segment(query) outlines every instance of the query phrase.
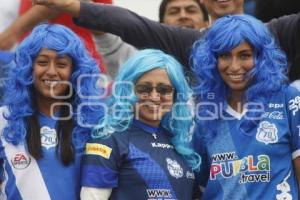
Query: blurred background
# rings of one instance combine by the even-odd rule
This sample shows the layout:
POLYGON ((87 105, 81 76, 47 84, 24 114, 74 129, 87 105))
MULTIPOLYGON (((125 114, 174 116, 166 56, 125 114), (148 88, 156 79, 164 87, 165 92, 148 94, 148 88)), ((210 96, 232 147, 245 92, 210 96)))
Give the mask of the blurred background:
POLYGON ((142 0, 144 1, 138 0, 113 0, 114 4, 119 6, 127 8, 143 16, 145 16, 153 20, 159 21, 158 20, 158 10, 161 0, 142 0))

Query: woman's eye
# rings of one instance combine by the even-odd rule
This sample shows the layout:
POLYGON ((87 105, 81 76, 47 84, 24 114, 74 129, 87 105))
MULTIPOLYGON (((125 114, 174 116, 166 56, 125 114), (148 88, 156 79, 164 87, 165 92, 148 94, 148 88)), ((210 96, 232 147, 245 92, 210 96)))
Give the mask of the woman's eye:
POLYGON ((71 65, 68 59, 64 58, 59 58, 57 61, 58 68, 59 67, 66 67, 71 65))
POLYGON ((65 63, 58 63, 58 66, 61 67, 66 67, 68 65, 65 63))
POLYGON ((223 53, 225 54, 221 54, 220 53, 219 58, 224 59, 228 59, 230 57, 228 53, 223 53))
POLYGON ((45 66, 49 63, 48 62, 43 60, 39 60, 36 62, 38 65, 45 66))
POLYGON ((252 57, 252 54, 242 54, 239 56, 243 59, 247 59, 252 57))
POLYGON ((70 64, 68 61, 64 60, 59 60, 57 63, 58 68, 59 67, 63 67, 61 68, 69 66, 70 64))

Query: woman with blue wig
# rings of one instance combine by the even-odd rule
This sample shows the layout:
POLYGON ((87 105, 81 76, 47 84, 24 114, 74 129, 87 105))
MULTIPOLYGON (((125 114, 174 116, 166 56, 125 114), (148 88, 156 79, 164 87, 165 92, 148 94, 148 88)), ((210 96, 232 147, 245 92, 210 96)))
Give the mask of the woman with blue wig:
POLYGON ((201 156, 203 161, 200 172, 200 185, 204 190, 203 199, 294 199, 298 199, 298 185, 300 174, 300 143, 299 134, 300 114, 299 109, 300 101, 300 95, 297 90, 287 85, 286 71, 287 65, 286 57, 277 46, 269 32, 261 22, 250 16, 244 15, 236 15, 222 18, 217 21, 208 32, 204 39, 195 43, 192 56, 195 73, 201 82, 196 89, 200 97, 200 101, 197 111, 198 127, 193 139, 195 149, 201 156), (214 93, 214 98, 207 99, 207 93, 214 93))
POLYGON ((0 128, 2 135, 0 142, 0 151, 2 176, 1 183, 1 199, 60 200, 73 199, 79 199, 80 185, 80 161, 86 141, 89 139, 92 125, 97 123, 103 114, 99 100, 99 90, 97 86, 97 76, 99 72, 96 62, 91 58, 80 39, 69 29, 60 25, 53 25, 43 24, 36 27, 28 37, 20 44, 15 53, 14 65, 9 74, 5 92, 4 107, 0 107, 0 128))
POLYGON ((121 200, 144 199, 182 199, 187 200, 192 199, 193 193, 194 175, 193 170, 198 170, 200 163, 200 157, 191 148, 190 142, 191 136, 189 132, 192 122, 191 106, 187 103, 191 96, 191 92, 186 81, 180 64, 172 57, 158 50, 147 49, 141 51, 123 65, 114 85, 112 95, 107 104, 107 112, 93 131, 92 135, 94 139, 86 145, 86 152, 83 163, 81 199, 106 199, 121 200))

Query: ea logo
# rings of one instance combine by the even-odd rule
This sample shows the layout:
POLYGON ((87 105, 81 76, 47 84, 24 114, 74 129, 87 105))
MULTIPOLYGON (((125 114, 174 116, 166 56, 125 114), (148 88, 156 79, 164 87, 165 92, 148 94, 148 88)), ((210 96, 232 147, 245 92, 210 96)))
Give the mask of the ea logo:
POLYGON ((15 155, 11 160, 11 162, 14 168, 20 170, 27 168, 30 164, 31 160, 31 158, 25 154, 21 153, 17 153, 19 154, 15 154, 15 155))

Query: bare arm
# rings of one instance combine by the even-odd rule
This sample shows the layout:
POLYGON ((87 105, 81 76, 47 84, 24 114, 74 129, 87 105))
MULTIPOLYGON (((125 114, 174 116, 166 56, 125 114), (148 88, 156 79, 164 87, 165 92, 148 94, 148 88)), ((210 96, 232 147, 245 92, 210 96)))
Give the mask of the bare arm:
POLYGON ((35 6, 34 6, 21 16, 17 19, 5 30, 1 33, 0 34, 0 49, 5 50, 7 50, 11 48, 23 34, 27 32, 32 30, 32 28, 41 22, 51 19, 55 17, 59 14, 59 12, 52 9, 47 8, 47 7, 37 5, 35 6))
POLYGON ((300 189, 299 184, 300 186, 300 157, 298 157, 294 159, 293 162, 294 167, 295 171, 298 184, 298 188, 300 189))
MULTIPOLYGON (((64 12, 66 12, 70 14, 74 17, 78 17, 79 16, 80 8, 80 1, 78 0, 31 0, 34 6, 35 5, 43 5, 50 8, 58 9, 64 12)), ((92 2, 89 0, 83 0, 86 2, 92 2)))

